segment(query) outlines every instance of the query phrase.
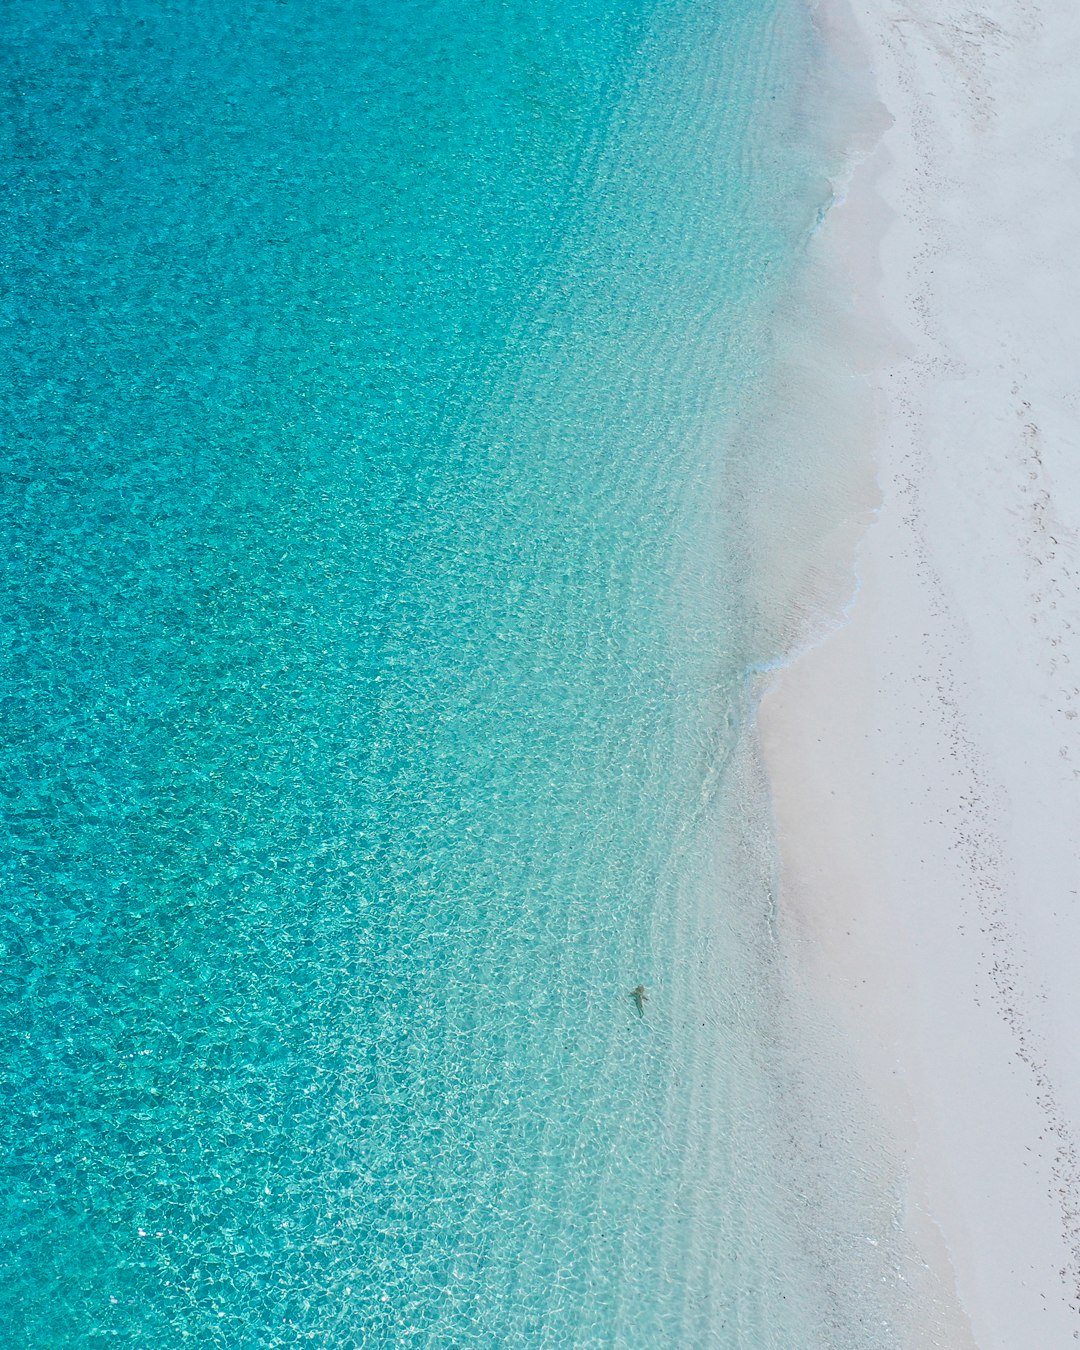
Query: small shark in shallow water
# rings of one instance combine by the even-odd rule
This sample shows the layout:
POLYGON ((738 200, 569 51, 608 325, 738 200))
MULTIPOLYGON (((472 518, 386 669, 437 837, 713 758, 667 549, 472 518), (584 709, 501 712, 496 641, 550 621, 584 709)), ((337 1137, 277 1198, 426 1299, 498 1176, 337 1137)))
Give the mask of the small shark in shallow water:
POLYGON ((644 985, 640 984, 630 991, 629 996, 634 1002, 638 1012, 639 1017, 644 1017, 644 1006, 648 996, 644 985))

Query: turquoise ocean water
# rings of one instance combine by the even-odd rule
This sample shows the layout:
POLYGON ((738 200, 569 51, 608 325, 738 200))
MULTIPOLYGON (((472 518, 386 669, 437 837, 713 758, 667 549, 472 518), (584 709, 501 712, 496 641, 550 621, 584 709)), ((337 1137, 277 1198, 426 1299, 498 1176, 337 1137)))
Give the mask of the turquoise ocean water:
POLYGON ((868 1312, 809 1235, 829 1229, 809 1190, 793 1202, 791 1109, 777 1057, 768 890, 736 826, 755 807, 728 768, 749 708, 747 670, 774 655, 746 605, 735 428, 768 360, 769 327, 822 203, 822 164, 806 118, 820 47, 800 0, 93 0, 11 0, 2 20, 7 189, 0 226, 4 268, 3 917, 0 1311, 6 1346, 809 1348, 886 1343, 858 1330, 868 1312))

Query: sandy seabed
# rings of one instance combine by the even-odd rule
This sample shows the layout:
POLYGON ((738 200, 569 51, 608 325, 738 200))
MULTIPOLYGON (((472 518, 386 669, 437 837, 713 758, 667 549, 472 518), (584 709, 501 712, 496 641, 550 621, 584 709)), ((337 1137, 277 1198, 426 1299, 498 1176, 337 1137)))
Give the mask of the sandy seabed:
POLYGON ((846 258, 856 307, 886 353, 870 374, 879 408, 873 449, 882 503, 857 550, 858 592, 843 625, 773 678, 758 719, 781 847, 783 938, 794 971, 840 1024, 872 1099, 904 1162, 903 1220, 919 1253, 956 1298, 955 1327, 933 1343, 993 1350, 1054 1350, 1080 1341, 1080 560, 1080 9, 1059 3, 854 0, 848 20, 872 67, 888 126, 829 219, 830 246, 846 258))

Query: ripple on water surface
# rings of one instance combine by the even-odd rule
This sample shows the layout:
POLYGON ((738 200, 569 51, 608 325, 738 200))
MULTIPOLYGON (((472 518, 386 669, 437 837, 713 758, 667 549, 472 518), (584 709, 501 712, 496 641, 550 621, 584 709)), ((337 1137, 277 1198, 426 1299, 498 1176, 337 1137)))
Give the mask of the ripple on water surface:
POLYGON ((712 844, 741 814, 728 764, 745 711, 742 674, 754 657, 722 485, 730 426, 764 359, 764 326, 812 213, 812 165, 793 118, 813 48, 796 4, 559 0, 475 4, 12 0, 4 25, 14 187, 0 229, 15 288, 5 368, 5 784, 3 1314, 17 1345, 832 1346, 790 1226, 774 1159, 776 1104, 769 1035, 768 914, 754 851, 717 861, 712 844))

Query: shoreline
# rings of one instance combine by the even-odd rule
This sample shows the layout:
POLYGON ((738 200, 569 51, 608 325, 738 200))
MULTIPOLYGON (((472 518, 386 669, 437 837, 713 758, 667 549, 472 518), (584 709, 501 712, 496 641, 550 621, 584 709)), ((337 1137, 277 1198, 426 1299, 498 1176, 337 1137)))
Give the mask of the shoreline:
POLYGON ((906 1176, 900 1221, 942 1300, 955 1306, 931 1344, 1011 1350, 1080 1342, 1080 1075, 1073 1046, 1080 1033, 1080 849, 1080 684, 1080 406, 1071 354, 1080 350, 1080 264, 1068 265, 1080 218, 1080 97, 1074 93, 1080 18, 1035 5, 1019 13, 997 0, 949 18, 927 5, 851 0, 852 19, 891 121, 831 212, 829 229, 865 332, 878 335, 868 378, 879 411, 873 451, 881 502, 857 549, 857 588, 840 625, 770 676, 758 712, 758 736, 771 791, 781 862, 779 931, 791 979, 836 1025, 906 1176))

